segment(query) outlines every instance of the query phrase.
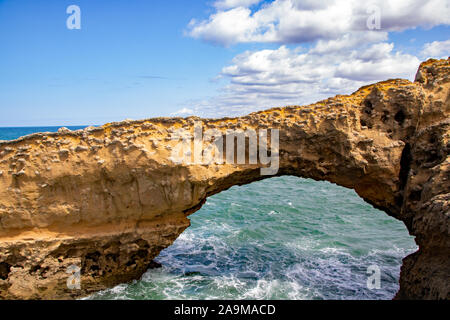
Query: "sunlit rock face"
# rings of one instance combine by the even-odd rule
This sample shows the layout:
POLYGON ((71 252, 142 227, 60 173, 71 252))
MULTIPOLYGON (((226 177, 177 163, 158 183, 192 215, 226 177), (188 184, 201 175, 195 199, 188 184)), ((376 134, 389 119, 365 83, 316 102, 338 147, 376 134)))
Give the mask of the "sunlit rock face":
MULTIPOLYGON (((354 190, 369 203, 404 222, 420 247, 419 251, 404 259, 397 299, 450 299, 449 223, 450 177, 449 139, 450 111, 449 91, 450 60, 429 60, 421 65, 415 82, 397 79, 366 86, 349 96, 339 96, 307 106, 294 106, 263 111, 238 118, 213 119, 187 118, 166 118, 121 122, 78 131, 61 130, 57 133, 34 134, 14 141, 0 143, 0 299, 75 298, 140 277, 160 251, 169 246, 189 225, 188 216, 201 208, 207 197, 232 187, 271 177, 260 170, 273 165, 263 161, 226 162, 228 149, 220 154, 224 161, 198 162, 175 161, 174 154, 180 143, 179 131, 194 135, 199 126, 205 134, 212 131, 225 142, 228 134, 235 131, 255 132, 268 131, 271 156, 280 155, 275 175, 291 175, 318 180, 326 180, 354 190), (80 268, 80 289, 70 287, 68 272, 74 266, 80 268), (274 146, 274 132, 279 132, 279 148, 274 146)), ((210 150, 216 140, 203 139, 202 150, 210 150)), ((254 151, 246 143, 245 148, 246 160, 254 151)), ((193 146, 194 153, 185 153, 191 160, 198 156, 193 146)))

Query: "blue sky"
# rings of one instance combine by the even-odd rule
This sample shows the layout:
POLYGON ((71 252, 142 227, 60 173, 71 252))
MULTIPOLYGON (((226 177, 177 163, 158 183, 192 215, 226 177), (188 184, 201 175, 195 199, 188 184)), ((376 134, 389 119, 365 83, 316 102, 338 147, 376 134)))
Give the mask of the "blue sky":
MULTIPOLYGON (((277 105, 306 103, 338 93, 349 93, 360 85, 387 77, 409 77, 419 62, 429 56, 448 57, 449 40, 448 1, 434 1, 434 7, 424 9, 434 13, 437 17, 414 16, 414 11, 404 14, 398 8, 382 11, 381 29, 376 33, 358 29, 361 23, 336 22, 339 26, 327 29, 312 19, 302 19, 311 9, 329 14, 326 2, 318 9, 311 1, 299 2, 295 0, 262 1, 252 0, 188 1, 184 0, 162 1, 75 0, 67 1, 0 0, 0 126, 79 125, 101 124, 105 122, 163 116, 196 114, 206 116, 239 114, 277 105), (81 8, 81 30, 69 30, 66 26, 66 8, 73 3, 81 8), (282 20, 288 15, 267 19, 290 5, 298 15, 287 21, 282 20), (352 53, 356 63, 346 60, 352 53), (386 28, 383 30, 383 13, 386 17, 386 28), (366 68, 381 70, 376 72, 366 72, 366 68), (296 35, 311 35, 307 39, 296 35), (390 67, 380 69, 379 64, 390 67)), ((349 8, 355 12, 365 12, 358 8, 349 8)))

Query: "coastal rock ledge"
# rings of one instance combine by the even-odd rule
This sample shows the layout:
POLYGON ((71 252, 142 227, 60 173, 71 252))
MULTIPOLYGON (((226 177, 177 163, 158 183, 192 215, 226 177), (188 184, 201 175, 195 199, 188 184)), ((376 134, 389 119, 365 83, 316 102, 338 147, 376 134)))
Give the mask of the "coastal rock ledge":
POLYGON ((0 142, 0 299, 57 299, 78 298, 103 289, 139 278, 163 249, 168 247, 190 224, 188 216, 201 208, 208 197, 236 185, 246 184, 269 177, 261 175, 262 164, 189 164, 173 162, 171 153, 178 142, 172 138, 176 129, 194 130, 194 126, 199 123, 206 129, 218 129, 224 137, 229 129, 279 129, 279 170, 276 175, 289 175, 327 181, 355 190, 364 200, 391 216, 404 222, 420 249, 404 259, 396 299, 449 299, 450 269, 449 205, 450 201, 450 110, 449 91, 450 59, 444 60, 430 60, 421 64, 414 83, 400 78, 366 86, 349 96, 338 96, 307 106, 294 106, 272 109, 237 118, 212 119, 188 118, 163 118, 115 123, 73 131, 62 129, 58 132, 33 134, 13 141, 0 142), (79 266, 81 279, 80 289, 69 289, 67 283, 71 266, 79 266))

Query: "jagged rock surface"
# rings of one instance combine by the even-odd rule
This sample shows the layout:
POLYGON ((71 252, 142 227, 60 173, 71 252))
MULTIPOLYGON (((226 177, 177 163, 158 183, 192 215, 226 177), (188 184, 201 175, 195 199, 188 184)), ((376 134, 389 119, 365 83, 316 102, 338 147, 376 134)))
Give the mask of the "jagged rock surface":
POLYGON ((338 96, 309 106, 280 108, 254 113, 244 117, 220 119, 166 118, 121 122, 78 131, 61 130, 57 133, 34 134, 14 141, 0 143, 0 299, 76 298, 139 277, 161 250, 169 246, 189 225, 188 216, 199 209, 208 197, 229 188, 265 178, 260 175, 261 164, 251 165, 192 165, 176 164, 170 160, 173 128, 192 129, 196 122, 201 122, 205 128, 215 128, 226 134, 226 129, 271 128, 280 130, 280 169, 277 175, 289 175, 329 181, 354 190, 369 203, 404 222, 420 247, 419 251, 404 259, 397 299, 449 299, 450 275, 449 203, 450 199, 449 116, 450 109, 449 90, 450 60, 430 60, 421 65, 415 82, 397 79, 366 86, 349 96, 338 96), (81 290, 67 289, 67 267, 78 264, 81 268, 81 290))

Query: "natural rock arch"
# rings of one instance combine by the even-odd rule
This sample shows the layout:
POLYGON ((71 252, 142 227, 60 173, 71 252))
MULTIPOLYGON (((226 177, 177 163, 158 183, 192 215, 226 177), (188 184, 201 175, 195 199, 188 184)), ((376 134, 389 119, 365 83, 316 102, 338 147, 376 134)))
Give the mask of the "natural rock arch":
POLYGON ((449 60, 431 60, 422 64, 415 83, 404 80, 390 80, 362 88, 350 96, 339 96, 305 107, 291 107, 272 109, 233 119, 166 118, 114 123, 78 131, 61 130, 57 133, 34 134, 14 141, 0 143, 0 298, 58 298, 77 297, 139 277, 161 250, 170 245, 189 224, 187 216, 200 208, 207 197, 235 185, 245 184, 261 179, 261 164, 188 165, 171 161, 172 151, 178 141, 173 140, 176 129, 192 130, 199 121, 205 129, 216 129, 224 134, 227 129, 279 129, 279 175, 289 175, 329 181, 354 190, 366 201, 404 222, 420 247, 419 251, 405 258, 397 298, 449 298, 449 200, 450 196, 449 119, 449 60), (81 267, 81 290, 67 289, 67 269, 73 265, 81 267))
POLYGON ((258 299, 263 296, 270 299, 282 299, 287 296, 296 299, 352 299, 359 297, 366 299, 388 299, 394 297, 398 289, 398 282, 401 259, 417 250, 413 237, 409 236, 404 224, 368 204, 352 190, 324 181, 317 181, 291 176, 269 178, 242 186, 235 186, 209 198, 203 207, 189 217, 191 225, 172 245, 161 252, 156 261, 165 267, 159 272, 149 271, 140 281, 129 286, 121 286, 121 291, 109 290, 93 295, 93 299, 117 299, 149 288, 144 296, 173 297, 177 299, 202 297, 218 284, 220 289, 215 293, 217 299, 230 299, 230 289, 234 298, 258 299), (381 268, 381 290, 371 290, 367 287, 368 271, 375 265, 381 268), (178 283, 180 276, 187 281, 186 288, 172 288, 171 283, 178 283), (200 289, 191 294, 192 287, 200 289), (224 277, 215 280, 217 273, 224 277), (165 280, 169 283, 166 290, 165 280), (203 267, 200 261, 206 261, 203 267))

